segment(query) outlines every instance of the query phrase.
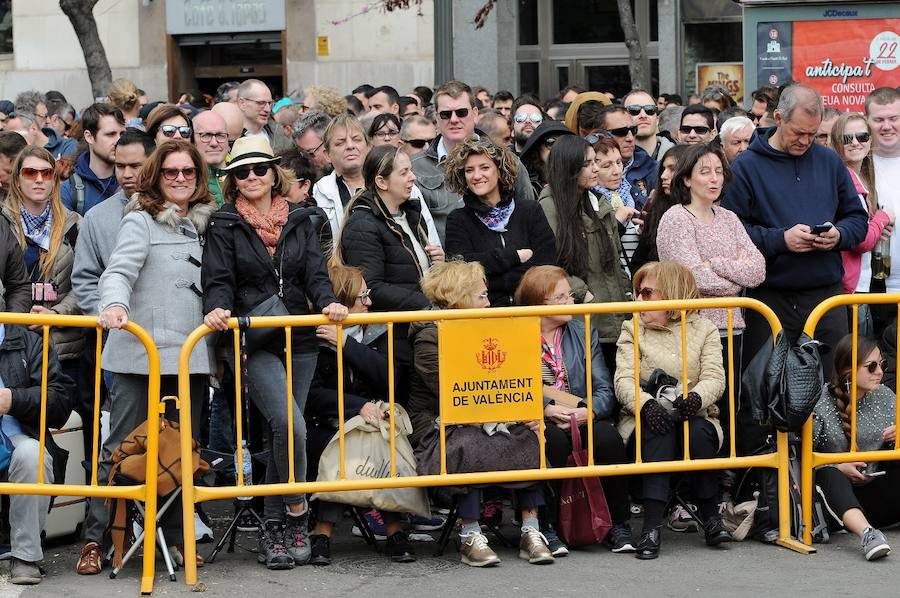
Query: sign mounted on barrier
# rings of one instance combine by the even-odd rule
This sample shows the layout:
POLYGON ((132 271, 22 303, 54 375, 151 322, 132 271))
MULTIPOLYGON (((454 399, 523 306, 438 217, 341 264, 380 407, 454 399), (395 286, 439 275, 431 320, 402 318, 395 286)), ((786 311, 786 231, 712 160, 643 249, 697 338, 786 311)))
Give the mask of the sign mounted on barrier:
POLYGON ((512 318, 503 320, 438 321, 440 364, 440 396, 442 421, 446 424, 498 422, 535 420, 543 418, 543 409, 540 352, 540 318, 512 318))

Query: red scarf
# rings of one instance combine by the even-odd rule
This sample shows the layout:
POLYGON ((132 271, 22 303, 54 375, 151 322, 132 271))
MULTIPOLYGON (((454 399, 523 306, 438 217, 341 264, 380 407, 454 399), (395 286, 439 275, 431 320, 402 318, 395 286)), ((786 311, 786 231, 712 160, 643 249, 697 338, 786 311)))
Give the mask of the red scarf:
POLYGON ((288 202, 281 196, 273 196, 269 212, 265 215, 258 211, 255 206, 241 195, 237 196, 235 206, 239 214, 253 227, 264 244, 270 256, 273 256, 282 230, 287 221, 288 211, 288 202))

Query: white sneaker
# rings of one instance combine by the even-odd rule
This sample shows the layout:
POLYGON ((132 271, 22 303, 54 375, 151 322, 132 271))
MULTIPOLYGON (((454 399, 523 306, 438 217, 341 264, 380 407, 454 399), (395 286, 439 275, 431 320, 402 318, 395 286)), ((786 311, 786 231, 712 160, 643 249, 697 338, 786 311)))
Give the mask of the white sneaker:
POLYGON ((202 519, 196 511, 194 516, 195 534, 196 543, 210 543, 214 541, 214 535, 212 530, 202 519))

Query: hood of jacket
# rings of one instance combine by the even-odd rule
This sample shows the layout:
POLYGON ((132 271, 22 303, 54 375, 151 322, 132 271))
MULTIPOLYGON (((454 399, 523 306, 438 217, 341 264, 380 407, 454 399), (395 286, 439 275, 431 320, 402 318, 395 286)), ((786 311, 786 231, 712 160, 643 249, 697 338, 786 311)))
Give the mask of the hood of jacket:
POLYGON ((49 139, 44 146, 53 156, 55 160, 75 152, 77 147, 77 142, 73 139, 62 137, 55 131, 57 130, 47 127, 41 129, 42 133, 49 139))
POLYGON ((111 183, 113 188, 117 188, 118 184, 114 174, 107 178, 100 178, 90 169, 90 151, 86 151, 80 155, 75 164, 74 169, 86 182, 91 182, 97 187, 105 189, 111 183))
MULTIPOLYGON (((195 227, 199 234, 205 234, 211 215, 218 209, 214 203, 210 204, 196 203, 189 208, 187 217, 195 227)), ((161 225, 167 226, 173 229, 177 229, 181 221, 181 217, 177 213, 177 207, 173 204, 167 203, 164 209, 160 211, 155 215, 154 220, 161 225)), ((139 196, 136 192, 132 197, 125 205, 123 211, 123 216, 143 209, 140 205, 139 200, 139 196)))

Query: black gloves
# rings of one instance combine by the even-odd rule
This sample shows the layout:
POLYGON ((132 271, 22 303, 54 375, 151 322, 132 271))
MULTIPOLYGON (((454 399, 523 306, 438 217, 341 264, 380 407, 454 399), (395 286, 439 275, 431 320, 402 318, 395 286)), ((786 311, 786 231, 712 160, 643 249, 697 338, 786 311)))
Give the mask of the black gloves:
POLYGON ((678 380, 674 377, 668 374, 662 368, 655 368, 647 380, 641 380, 641 388, 651 396, 656 397, 660 389, 667 386, 675 387, 678 384, 678 380))
POLYGON ((688 393, 686 397, 680 395, 673 401, 673 405, 676 411, 681 417, 683 421, 694 415, 701 409, 701 397, 694 391, 688 393))
POLYGON ((661 436, 666 434, 672 430, 674 426, 674 422, 664 407, 663 407, 654 399, 649 399, 642 403, 641 414, 644 424, 648 426, 652 431, 661 436))

